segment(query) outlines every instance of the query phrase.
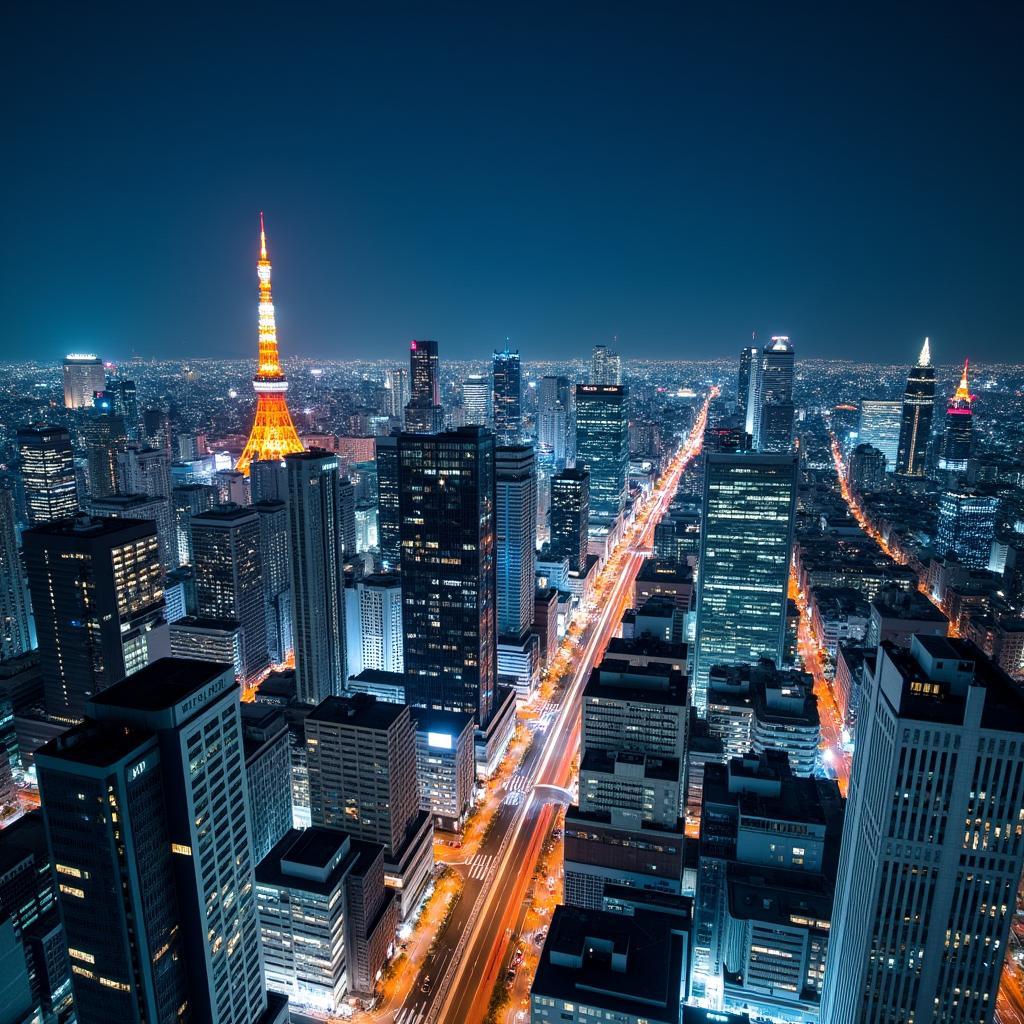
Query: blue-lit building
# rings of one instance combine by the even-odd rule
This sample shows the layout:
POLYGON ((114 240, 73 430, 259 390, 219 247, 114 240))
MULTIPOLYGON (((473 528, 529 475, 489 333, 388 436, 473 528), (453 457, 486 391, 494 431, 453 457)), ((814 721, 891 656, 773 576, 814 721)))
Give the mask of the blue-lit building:
POLYGON ((952 552, 964 565, 974 568, 988 568, 1000 502, 997 496, 966 487, 958 487, 941 492, 939 503, 935 547, 937 553, 941 558, 952 552))
POLYGON ((492 402, 494 429, 498 444, 505 445, 516 445, 522 438, 522 402, 520 357, 518 351, 510 351, 507 345, 503 351, 495 351, 493 359, 493 398, 492 402))
POLYGON ((576 468, 588 471, 590 475, 590 514, 592 519, 615 519, 623 510, 627 492, 629 453, 627 389, 620 385, 577 384, 575 388, 576 408, 576 468))
POLYGON ((710 453, 706 458, 697 614, 693 702, 701 714, 705 712, 708 675, 712 664, 756 664, 765 656, 781 665, 785 648, 787 589, 793 537, 797 476, 796 456, 735 453, 710 453))

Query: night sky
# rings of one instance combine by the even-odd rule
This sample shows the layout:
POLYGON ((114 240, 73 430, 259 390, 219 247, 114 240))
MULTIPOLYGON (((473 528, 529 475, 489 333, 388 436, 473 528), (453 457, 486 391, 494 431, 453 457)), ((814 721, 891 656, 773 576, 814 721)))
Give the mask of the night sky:
POLYGON ((10 5, 3 28, 4 130, 0 358, 53 358, 84 347, 110 358, 192 355, 255 356, 257 213, 266 211, 283 356, 406 358, 409 337, 437 337, 443 359, 485 356, 508 335, 526 358, 580 355, 616 335, 626 356, 685 359, 736 353, 752 334, 788 333, 802 355, 912 361, 927 333, 937 360, 1021 358, 1020 306, 1024 288, 1022 5, 739 5, 583 7, 510 5, 504 15, 447 5, 431 16, 390 6, 388 15, 320 11, 295 5, 122 5, 10 5))

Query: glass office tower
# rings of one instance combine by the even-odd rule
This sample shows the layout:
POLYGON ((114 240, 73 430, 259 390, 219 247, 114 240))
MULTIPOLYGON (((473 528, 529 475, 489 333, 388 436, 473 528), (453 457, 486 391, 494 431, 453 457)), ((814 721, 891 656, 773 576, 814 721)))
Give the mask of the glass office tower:
POLYGON ((788 577, 793 538, 798 458, 790 455, 767 455, 743 453, 713 453, 706 456, 693 701, 702 715, 705 711, 708 673, 715 664, 755 664, 765 656, 780 664, 784 650, 788 577))

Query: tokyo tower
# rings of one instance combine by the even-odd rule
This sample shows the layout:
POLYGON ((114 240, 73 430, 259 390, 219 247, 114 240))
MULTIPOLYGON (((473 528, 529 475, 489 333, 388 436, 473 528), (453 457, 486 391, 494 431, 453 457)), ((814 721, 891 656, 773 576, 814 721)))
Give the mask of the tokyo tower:
POLYGON ((280 362, 271 289, 271 263, 268 255, 262 211, 260 217, 260 258, 257 265, 259 284, 259 308, 258 331, 259 352, 258 365, 253 384, 257 397, 257 408, 251 432, 244 450, 236 466, 237 470, 248 476, 252 461, 283 459, 285 455, 304 450, 291 418, 285 398, 288 387, 280 362))

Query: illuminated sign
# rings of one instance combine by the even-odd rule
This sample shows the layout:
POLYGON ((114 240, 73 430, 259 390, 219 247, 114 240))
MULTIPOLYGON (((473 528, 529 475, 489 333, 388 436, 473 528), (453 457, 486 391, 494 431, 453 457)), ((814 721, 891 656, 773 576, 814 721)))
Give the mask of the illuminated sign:
POLYGON ((439 749, 452 750, 452 736, 448 734, 444 734, 432 732, 428 732, 427 737, 428 746, 435 749, 439 749))
POLYGON ((130 769, 129 777, 130 781, 134 781, 145 772, 147 765, 146 760, 143 760, 130 769))

